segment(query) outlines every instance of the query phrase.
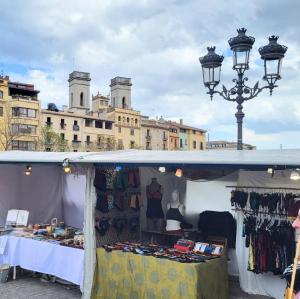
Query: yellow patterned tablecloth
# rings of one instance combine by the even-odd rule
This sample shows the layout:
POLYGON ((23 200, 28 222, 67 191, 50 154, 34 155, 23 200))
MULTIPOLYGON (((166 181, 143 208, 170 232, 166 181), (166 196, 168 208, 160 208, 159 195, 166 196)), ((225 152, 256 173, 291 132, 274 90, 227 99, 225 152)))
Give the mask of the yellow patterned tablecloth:
POLYGON ((131 253, 126 253, 119 251, 107 252, 101 248, 97 248, 97 267, 95 275, 92 298, 97 299, 181 299, 185 298, 194 299, 229 299, 227 268, 227 262, 225 258, 219 258, 203 263, 182 263, 148 256, 144 256, 131 253))

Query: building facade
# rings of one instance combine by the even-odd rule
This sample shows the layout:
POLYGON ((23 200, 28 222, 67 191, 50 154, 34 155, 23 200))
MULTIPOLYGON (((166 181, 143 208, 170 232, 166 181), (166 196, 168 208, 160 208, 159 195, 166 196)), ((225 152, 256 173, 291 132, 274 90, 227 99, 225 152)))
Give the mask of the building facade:
POLYGON ((40 122, 40 103, 38 99, 38 95, 39 91, 35 90, 34 85, 10 81, 9 77, 0 77, 0 150, 29 150, 33 151, 38 149, 40 122))
POLYGON ((117 149, 141 149, 141 119, 140 112, 132 109, 131 104, 131 88, 132 84, 130 78, 116 77, 111 80, 110 88, 111 86, 111 107, 102 111, 106 113, 109 118, 114 122, 114 131, 117 147, 117 149))
POLYGON ((169 137, 169 126, 162 119, 160 120, 154 120, 150 119, 147 117, 143 117, 141 120, 141 133, 142 145, 142 149, 149 150, 168 150, 169 148, 169 143, 168 145, 169 137))
MULTIPOLYGON (((219 141, 211 141, 207 142, 206 147, 209 150, 236 150, 237 148, 237 143, 235 142, 230 142, 222 140, 217 140, 219 141)), ((256 150, 256 146, 255 146, 248 144, 243 143, 243 150, 256 150)))
POLYGON ((99 109, 107 108, 109 99, 103 96, 98 92, 97 96, 92 96, 92 108, 96 111, 90 110, 90 73, 74 71, 69 76, 69 107, 64 106, 62 111, 59 111, 54 104, 48 104, 48 108, 42 110, 42 146, 41 150, 52 151, 66 150, 75 151, 92 151, 111 150, 115 149, 114 122, 105 114, 100 114, 99 109))
POLYGON ((53 151, 97 151, 121 149, 173 150, 200 150, 206 147, 201 145, 205 137, 205 131, 184 125, 182 121, 179 123, 166 121, 162 118, 154 120, 141 116, 140 112, 132 109, 131 91, 132 83, 130 78, 118 77, 111 79, 110 86, 110 95, 105 96, 98 93, 90 98, 90 74, 86 72, 73 71, 68 77, 69 89, 69 105, 64 105, 60 111, 54 103, 49 103, 46 109, 41 109, 40 102, 38 96, 39 91, 35 90, 33 84, 27 84, 11 82, 8 77, 0 77, 0 150, 30 150, 53 151))

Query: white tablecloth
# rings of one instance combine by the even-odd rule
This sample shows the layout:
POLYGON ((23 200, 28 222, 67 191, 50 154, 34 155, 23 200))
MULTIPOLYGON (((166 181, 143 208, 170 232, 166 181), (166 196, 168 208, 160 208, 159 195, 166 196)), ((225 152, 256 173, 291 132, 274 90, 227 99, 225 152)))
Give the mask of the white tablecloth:
POLYGON ((84 255, 84 250, 80 249, 63 246, 47 242, 34 240, 32 239, 7 235, 0 236, 0 243, 4 249, 4 253, 0 255, 0 264, 8 264, 11 266, 19 266, 25 269, 48 274, 58 277, 73 283, 79 285, 82 291, 83 283, 84 255))

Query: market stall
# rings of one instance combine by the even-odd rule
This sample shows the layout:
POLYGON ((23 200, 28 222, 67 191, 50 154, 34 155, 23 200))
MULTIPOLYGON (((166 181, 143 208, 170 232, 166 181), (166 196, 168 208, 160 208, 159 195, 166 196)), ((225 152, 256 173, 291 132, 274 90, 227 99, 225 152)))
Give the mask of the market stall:
MULTIPOLYGON (((72 226, 78 227, 78 223, 84 222, 84 235, 85 239, 83 277, 84 298, 102 298, 106 296, 113 298, 127 286, 129 295, 129 290, 142 299, 159 293, 163 298, 164 287, 163 282, 168 277, 180 294, 186 292, 209 298, 216 298, 212 290, 218 288, 222 297, 228 295, 227 266, 230 273, 239 275, 242 288, 251 293, 270 295, 278 299, 285 287, 278 277, 267 273, 256 274, 248 270, 249 249, 241 244, 245 244, 245 238, 241 233, 243 229, 243 218, 239 218, 240 211, 232 211, 231 192, 236 190, 235 185, 250 187, 254 177, 261 179, 258 175, 263 173, 272 179, 267 184, 276 183, 276 188, 287 187, 282 185, 284 177, 288 178, 292 170, 300 167, 300 151, 294 150, 270 151, 250 151, 192 152, 173 152, 137 151, 133 150, 104 153, 46 153, 22 153, 22 157, 11 153, 0 153, 0 163, 13 164, 22 163, 23 169, 29 162, 33 167, 33 173, 39 173, 37 165, 50 163, 61 171, 63 162, 66 158, 77 174, 81 166, 85 168, 81 182, 75 181, 75 186, 65 184, 63 189, 76 190, 71 197, 51 197, 46 188, 36 197, 35 202, 47 197, 48 208, 30 215, 36 215, 37 223, 48 221, 59 212, 67 225, 76 213, 84 211, 72 226), (232 235, 228 235, 222 244, 225 249, 221 255, 212 254, 220 244, 217 239, 210 239, 202 251, 193 249, 200 249, 203 235, 207 238, 212 230, 204 225, 205 221, 199 219, 199 214, 207 218, 206 210, 213 210, 215 219, 220 219, 218 212, 225 213, 222 218, 226 219, 230 213, 237 221, 236 238, 238 242, 230 249, 227 241, 232 239, 232 235), (58 209, 48 218, 41 213, 50 212, 54 204, 49 204, 53 200, 61 203, 62 209, 58 209), (192 227, 171 232, 183 223, 192 227), (248 176, 241 181, 242 169, 247 170, 248 176), (174 245, 182 249, 188 248, 189 253, 177 251, 174 245), (203 283, 203 276, 216 278, 203 283), (275 175, 267 172, 268 168, 275 169, 275 175), (77 196, 80 191, 84 196, 83 202, 77 196), (159 272, 159 283, 155 283, 157 279, 156 272, 159 272), (150 294, 142 293, 142 289, 147 289, 150 294), (263 280, 268 281, 268 289, 264 289, 266 284, 263 280), (191 243, 186 243, 187 240, 194 241, 192 249, 191 243), (186 273, 182 277, 173 273, 186 273), (230 260, 228 266, 225 261, 228 256, 230 260), (114 266, 118 260, 121 266, 114 266), (200 230, 198 222, 203 223, 200 230), (164 272, 165 268, 174 270, 164 272), (101 182, 101 176, 107 181, 101 182), (66 210, 73 211, 69 215, 66 210)), ((10 188, 5 184, 0 185, 1 190, 13 190, 6 193, 5 200, 1 197, 0 204, 12 202, 19 197, 19 208, 27 208, 22 196, 26 187, 10 188)), ((10 173, 0 165, 0 174, 12 181, 19 177, 10 173)), ((218 224, 226 234, 229 228, 218 224)), ((49 177, 44 180, 54 182, 55 178, 49 177)), ((23 171, 19 171, 19 176, 23 176, 23 171)), ((66 177, 78 177, 72 174, 66 177)))
POLYGON ((66 175, 61 166, 64 158, 60 153, 61 158, 47 156, 41 157, 39 163, 31 164, 32 158, 17 157, 21 153, 15 153, 15 159, 17 158, 17 163, 8 163, 8 161, 1 161, 0 174, 1 181, 0 186, 0 227, 2 226, 0 233, 0 264, 7 264, 14 268, 14 279, 18 278, 16 271, 17 266, 29 270, 55 276, 77 285, 83 290, 84 266, 84 243, 83 232, 86 178, 85 171, 78 170, 71 175, 66 175), (18 218, 24 210, 29 217, 24 223, 12 222, 14 216, 18 218), (20 163, 20 160, 26 160, 31 163, 20 163))

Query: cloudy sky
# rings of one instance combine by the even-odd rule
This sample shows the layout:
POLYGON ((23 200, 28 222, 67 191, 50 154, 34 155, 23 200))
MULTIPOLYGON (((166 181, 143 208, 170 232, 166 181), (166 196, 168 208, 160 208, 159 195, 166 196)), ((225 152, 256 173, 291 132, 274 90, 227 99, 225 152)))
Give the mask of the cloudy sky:
POLYGON ((211 102, 203 85, 200 65, 197 58, 206 53, 206 46, 213 45, 217 46, 217 52, 225 56, 222 71, 222 83, 230 88, 234 74, 227 39, 236 35, 236 29, 242 27, 248 28, 247 33, 257 38, 251 56, 250 69, 247 73, 250 85, 261 79, 263 70, 259 62, 258 47, 266 44, 268 36, 275 34, 280 36, 279 42, 289 47, 283 63, 282 74, 283 79, 278 82, 278 87, 271 98, 267 91, 244 105, 246 116, 244 120, 244 142, 255 144, 260 148, 300 148, 300 22, 299 18, 300 4, 299 0, 268 0, 262 1, 224 0, 100 0, 96 1, 56 0, 13 0, 0 0, 0 64, 4 74, 8 74, 12 80, 33 83, 40 92, 40 98, 44 107, 49 102, 55 102, 60 106, 68 103, 68 74, 74 69, 91 73, 93 94, 99 91, 103 94, 109 94, 109 80, 116 76, 131 77, 133 84, 132 91, 133 107, 145 115, 160 116, 171 119, 183 118, 185 123, 208 130, 211 140, 219 139, 236 140, 235 104, 217 97, 211 102))

